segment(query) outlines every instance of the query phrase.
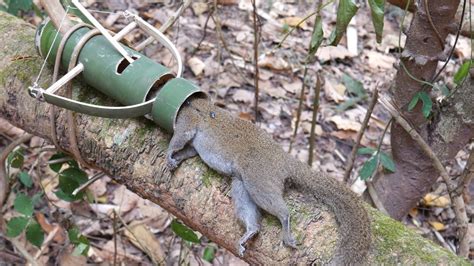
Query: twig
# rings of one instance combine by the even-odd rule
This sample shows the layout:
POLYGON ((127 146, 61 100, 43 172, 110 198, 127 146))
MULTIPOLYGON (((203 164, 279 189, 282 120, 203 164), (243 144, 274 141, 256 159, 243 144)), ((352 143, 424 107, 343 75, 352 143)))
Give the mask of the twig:
POLYGON ((196 47, 191 54, 190 57, 192 57, 196 54, 200 47, 202 43, 205 39, 207 35, 207 33, 208 23, 210 19, 213 14, 215 9, 213 8, 211 8, 209 12, 209 14, 206 19, 203 30, 203 34, 196 47))
POLYGON ((117 264, 117 214, 115 210, 113 210, 113 235, 114 239, 113 240, 114 246, 114 250, 113 265, 116 266, 117 264))
POLYGON ((59 0, 41 0, 40 2, 43 7, 53 23, 54 27, 59 30, 61 34, 65 35, 69 30, 73 25, 72 23, 66 15, 66 13, 59 0), (64 21, 62 21, 62 18, 64 18, 64 21))
POLYGON ((443 51, 445 47, 444 43, 444 40, 442 39, 440 34, 433 22, 429 9, 429 0, 424 0, 424 2, 425 12, 429 22, 442 48, 443 51))
POLYGON ((463 257, 467 257, 469 253, 469 234, 467 234, 468 225, 468 221, 465 204, 462 196, 455 193, 456 186, 450 182, 450 178, 447 172, 441 162, 434 153, 430 147, 423 139, 419 133, 401 116, 399 111, 395 108, 389 100, 384 97, 380 97, 379 101, 390 113, 400 126, 404 128, 404 129, 420 147, 427 156, 432 160, 433 166, 437 169, 446 185, 452 203, 456 221, 458 228, 458 235, 460 243, 458 255, 463 257))
POLYGON ((40 257, 46 246, 48 246, 49 242, 50 242, 53 240, 60 228, 60 226, 59 225, 55 225, 53 230, 49 233, 47 237, 43 242, 41 245, 41 247, 35 255, 34 258, 36 261, 40 257))
POLYGON ((308 165, 311 166, 313 161, 314 148, 315 142, 315 132, 317 116, 318 111, 319 107, 319 100, 321 88, 322 84, 320 75, 317 72, 316 77, 317 79, 315 89, 315 93, 313 101, 313 105, 312 122, 311 126, 309 144, 309 148, 308 165))
POLYGON ((254 52, 254 72, 255 70, 254 83, 255 91, 254 102, 255 122, 259 122, 258 115, 259 92, 259 77, 258 56, 259 32, 259 27, 257 23, 257 19, 258 19, 257 13, 256 0, 251 0, 253 9, 253 18, 254 40, 253 46, 254 52))
POLYGON ((360 144, 362 138, 367 127, 372 113, 378 98, 378 89, 376 88, 373 95, 367 111, 363 121, 361 129, 358 132, 356 138, 356 142, 352 149, 352 150, 347 162, 343 180, 344 183, 347 183, 349 180, 351 172, 353 168, 354 162, 356 157, 356 153, 360 144))
POLYGON ((222 28, 220 20, 218 13, 217 4, 217 0, 214 0, 214 13, 216 13, 212 15, 212 18, 216 26, 216 29, 218 37, 224 48, 227 52, 231 61, 231 63, 234 68, 244 81, 249 84, 253 84, 245 77, 245 75, 241 70, 236 64, 233 57, 231 52, 224 37, 222 32, 222 28))
POLYGON ((3 206, 3 204, 8 194, 9 190, 9 185, 8 178, 6 170, 6 162, 5 162, 8 157, 9 154, 19 145, 29 140, 34 136, 28 133, 20 137, 8 145, 0 154, 0 206, 3 206))
POLYGON ((372 182, 370 180, 366 182, 368 192, 372 201, 377 209, 388 216, 389 216, 389 214, 383 205, 382 201, 380 199, 377 194, 372 182))
POLYGON ((86 188, 92 184, 96 181, 103 177, 105 174, 104 172, 100 172, 91 177, 88 181, 77 188, 72 192, 72 195, 75 196, 80 192, 84 190, 86 188))
MULTIPOLYGON (((192 0, 184 0, 184 2, 183 3, 173 15, 169 17, 168 21, 163 24, 159 29, 159 31, 163 32, 163 33, 167 31, 176 21, 182 14, 187 7, 191 4, 192 0)), ((154 41, 154 37, 148 37, 147 39, 139 44, 133 48, 137 51, 140 51, 146 47, 146 46, 154 41)))
POLYGON ((294 141, 295 141, 301 117, 302 110, 304 98, 305 86, 306 82, 305 82, 307 74, 308 69, 307 67, 307 63, 306 61, 304 68, 303 80, 301 89, 300 94, 298 107, 296 117, 295 125, 293 133, 291 140, 290 138, 289 151, 287 152, 291 153, 294 141))
POLYGON ((18 240, 14 238, 8 240, 10 240, 10 241, 13 245, 19 252, 28 262, 30 265, 34 266, 38 266, 37 262, 18 240))

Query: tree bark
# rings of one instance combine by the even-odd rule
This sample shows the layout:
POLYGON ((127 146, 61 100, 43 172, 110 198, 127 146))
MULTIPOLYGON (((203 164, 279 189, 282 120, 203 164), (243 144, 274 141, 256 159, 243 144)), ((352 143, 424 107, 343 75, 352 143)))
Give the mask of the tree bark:
MULTIPOLYGON (((407 106, 416 93, 423 91, 428 92, 432 89, 409 76, 429 83, 435 75, 437 67, 443 52, 443 43, 451 28, 460 0, 420 0, 407 34, 407 40, 401 58, 401 63, 392 87, 393 97, 396 104, 401 110, 403 115, 423 137, 443 163, 449 160, 474 137, 474 96, 470 79, 458 89, 440 105, 434 103, 432 116, 427 121, 422 114, 420 101, 413 111, 409 112, 407 106), (431 17, 434 26, 439 33, 439 39, 428 18, 431 17), (425 11, 429 9, 429 16, 425 11), (429 7, 425 7, 428 2, 429 7)), ((392 154, 397 166, 396 172, 387 174, 376 179, 373 183, 376 192, 390 216, 396 219, 400 219, 408 213, 430 189, 439 176, 431 161, 406 131, 394 122, 391 129, 391 138, 392 154)))
MULTIPOLYGON (((164 133, 151 122, 145 119, 114 120, 76 114, 78 143, 83 158, 90 164, 102 170, 140 196, 158 204, 212 241, 236 254, 237 250, 235 244, 244 230, 237 222, 234 216, 231 201, 227 194, 229 187, 227 180, 210 170, 197 158, 187 160, 172 176, 165 167, 165 153, 170 136, 164 133)), ((34 48, 34 27, 10 15, 0 12, 0 35, 2 39, 0 43, 0 115, 15 125, 31 133, 51 140, 50 123, 48 113, 50 106, 29 96, 27 90, 38 74, 43 59, 38 56, 34 48)), ((243 260, 253 264, 287 264, 291 262, 320 264, 330 258, 337 238, 337 226, 331 215, 320 205, 314 206, 302 201, 297 192, 289 191, 287 198, 291 211, 294 231, 300 245, 296 252, 280 245, 280 225, 276 219, 267 215, 262 222, 262 231, 251 244, 243 260)), ((451 263, 462 264, 467 262, 430 241, 423 238, 399 223, 368 207, 372 221, 373 245, 370 256, 370 262, 378 264, 408 263, 413 264, 437 263, 446 264, 451 263)), ((109 102, 85 85, 75 82, 74 98, 104 104, 109 102)), ((67 134, 66 116, 64 110, 59 110, 56 121, 59 145, 66 151, 70 150, 67 134)), ((38 84, 46 88, 50 82, 51 69, 46 68, 38 84)))

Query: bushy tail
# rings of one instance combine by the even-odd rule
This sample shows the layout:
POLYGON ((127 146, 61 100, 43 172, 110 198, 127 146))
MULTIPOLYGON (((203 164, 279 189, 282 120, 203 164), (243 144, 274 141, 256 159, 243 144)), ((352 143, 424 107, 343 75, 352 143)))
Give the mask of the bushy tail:
POLYGON ((330 263, 332 265, 355 265, 366 264, 366 258, 371 245, 371 238, 370 221, 367 213, 362 203, 358 196, 345 186, 334 179, 320 173, 311 172, 305 164, 301 164, 294 169, 298 169, 294 176, 290 180, 297 190, 309 195, 313 195, 316 199, 329 207, 334 214, 339 225, 339 239, 335 253, 330 263))

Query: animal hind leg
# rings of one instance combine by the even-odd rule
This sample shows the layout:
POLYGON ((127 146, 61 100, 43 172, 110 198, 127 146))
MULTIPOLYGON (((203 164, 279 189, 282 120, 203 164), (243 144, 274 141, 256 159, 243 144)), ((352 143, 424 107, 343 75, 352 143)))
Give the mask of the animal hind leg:
POLYGON ((283 234, 282 239, 284 244, 289 247, 296 248, 296 241, 291 233, 290 222, 290 217, 288 209, 286 203, 283 198, 283 191, 275 186, 269 185, 261 185, 259 186, 255 184, 251 185, 248 185, 244 182, 245 187, 248 192, 255 203, 262 209, 278 218, 282 226, 282 232, 283 234))
POLYGON ((232 182, 232 197, 234 204, 235 212, 239 220, 244 224, 246 228, 246 233, 239 239, 238 245, 239 255, 242 257, 245 251, 245 247, 244 247, 248 240, 249 240, 257 234, 260 229, 260 219, 261 215, 257 205, 255 203, 251 198, 244 186, 242 180, 234 178, 232 182))

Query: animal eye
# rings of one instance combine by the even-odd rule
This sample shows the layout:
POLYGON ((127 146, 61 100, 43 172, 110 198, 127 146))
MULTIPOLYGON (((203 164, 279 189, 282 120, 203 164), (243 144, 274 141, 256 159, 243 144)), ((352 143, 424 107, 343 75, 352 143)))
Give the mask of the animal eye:
POLYGON ((214 119, 216 116, 215 112, 210 112, 210 117, 214 119))

